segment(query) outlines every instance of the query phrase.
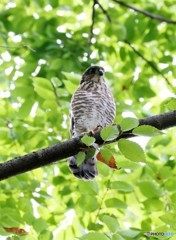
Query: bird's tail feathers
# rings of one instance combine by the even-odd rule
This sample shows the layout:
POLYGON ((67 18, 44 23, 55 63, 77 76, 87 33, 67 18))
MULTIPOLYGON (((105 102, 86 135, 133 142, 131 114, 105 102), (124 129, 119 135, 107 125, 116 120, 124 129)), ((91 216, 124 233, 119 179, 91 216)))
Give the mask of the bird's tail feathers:
POLYGON ((72 156, 69 160, 69 167, 75 177, 85 180, 92 180, 98 175, 98 171, 96 163, 96 154, 94 154, 94 156, 90 158, 85 157, 87 158, 79 165, 77 164, 77 160, 75 156, 72 156))

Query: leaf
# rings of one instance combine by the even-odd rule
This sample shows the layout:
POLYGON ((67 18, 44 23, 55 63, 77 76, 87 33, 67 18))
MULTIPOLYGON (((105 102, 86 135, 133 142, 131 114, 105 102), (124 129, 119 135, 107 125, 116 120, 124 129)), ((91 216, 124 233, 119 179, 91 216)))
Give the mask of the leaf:
POLYGON ((54 87, 56 88, 61 86, 62 84, 61 80, 59 78, 55 77, 51 77, 51 81, 54 87))
POLYGON ((29 115, 33 105, 33 102, 31 98, 31 100, 27 99, 23 104, 19 110, 18 115, 19 118, 24 118, 28 116, 29 115))
POLYGON ((56 8, 57 7, 59 3, 58 4, 58 0, 49 0, 49 4, 54 8, 56 8))
POLYGON ((23 229, 14 227, 12 228, 2 227, 4 228, 6 232, 17 234, 26 234, 29 232, 27 232, 23 229))
POLYGON ((97 157, 96 155, 98 161, 99 161, 105 164, 111 168, 116 169, 118 169, 118 167, 117 167, 115 159, 111 152, 107 149, 101 149, 99 153, 98 151, 97 157))
POLYGON ((111 151, 106 148, 102 148, 99 153, 98 155, 99 159, 97 159, 101 161, 102 158, 102 162, 104 162, 108 163, 110 160, 112 156, 112 155, 111 151))
POLYGON ((80 152, 75 156, 77 161, 77 165, 80 166, 83 162, 85 159, 85 155, 86 157, 85 152, 80 152))
POLYGON ((35 86, 36 84, 37 86, 45 89, 53 91, 51 90, 53 90, 51 82, 47 79, 46 78, 38 77, 34 77, 32 78, 35 86))
POLYGON ((119 191, 129 193, 127 192, 132 192, 134 190, 132 186, 129 184, 125 182, 121 181, 114 181, 113 183, 112 181, 110 185, 112 189, 115 189, 119 191))
POLYGON ((46 99, 50 99, 51 101, 51 99, 55 100, 56 98, 56 97, 53 90, 52 86, 49 80, 44 78, 39 77, 35 77, 34 79, 33 77, 33 82, 34 88, 38 95, 43 98, 46 99))
POLYGON ((117 127, 118 126, 107 126, 101 130, 100 134, 101 138, 105 141, 110 141, 118 137, 119 133, 119 131, 117 127))
POLYGON ((92 195, 83 195, 78 199, 78 203, 79 207, 83 209, 83 210, 88 212, 92 212, 98 209, 98 203, 96 198, 92 195))
POLYGON ((6 201, 6 205, 7 204, 2 210, 2 206, 0 209, 1 223, 1 225, 9 228, 13 228, 15 225, 15 227, 21 225, 19 224, 23 224, 23 219, 21 217, 19 210, 17 208, 13 208, 12 205, 15 201, 14 201, 10 199, 8 200, 10 201, 6 201))
POLYGON ((125 169, 129 169, 133 170, 139 168, 139 163, 135 162, 133 162, 127 159, 122 157, 121 159, 118 159, 118 163, 119 167, 125 169))
POLYGON ((112 240, 125 240, 125 238, 124 238, 118 234, 117 233, 112 236, 112 240))
POLYGON ((109 198, 111 199, 107 199, 105 202, 106 207, 110 208, 125 209, 127 206, 125 202, 123 202, 120 200, 116 198, 109 198))
POLYGON ((91 136, 84 135, 81 139, 81 140, 86 146, 90 146, 95 142, 95 138, 93 137, 89 137, 91 136))
POLYGON ((151 88, 150 86, 147 86, 143 84, 137 84, 137 82, 134 86, 133 90, 133 94, 134 94, 136 98, 141 98, 139 97, 147 98, 151 98, 155 96, 156 94, 151 88))
POLYGON ((96 150, 95 148, 91 148, 85 151, 86 152, 86 156, 85 159, 89 159, 94 157, 96 150))
POLYGON ((105 33, 109 36, 111 36, 113 33, 114 35, 118 40, 122 41, 126 39, 126 33, 127 35, 126 29, 124 25, 118 22, 115 22, 117 23, 111 25, 107 25, 105 29, 105 33))
POLYGON ((66 78, 72 82, 76 83, 77 85, 79 83, 81 78, 80 74, 72 73, 74 72, 71 73, 62 71, 62 72, 66 77, 66 78))
POLYGON ((167 103, 166 105, 172 112, 172 110, 176 110, 176 99, 173 99, 167 103))
POLYGON ((19 34, 21 34, 29 30, 30 30, 30 29, 34 23, 35 20, 34 19, 32 16, 26 16, 26 18, 25 16, 21 22, 20 20, 22 19, 20 18, 19 17, 17 21, 14 21, 14 27, 16 28, 16 32, 17 30, 19 34))
POLYGON ((103 228, 103 225, 98 223, 97 224, 90 222, 88 225, 88 230, 93 230, 97 231, 103 228))
POLYGON ((116 232, 118 227, 119 227, 119 224, 116 218, 113 217, 106 214, 102 215, 100 215, 99 218, 101 221, 102 222, 106 224, 110 231, 114 233, 116 232))
POLYGON ((53 178, 53 182, 52 180, 53 184, 54 185, 64 184, 65 180, 65 178, 61 176, 56 176, 54 177, 53 178))
POLYGON ((127 238, 132 239, 138 239, 137 236, 142 232, 140 231, 134 230, 128 229, 130 230, 118 230, 117 232, 123 237, 125 237, 125 239, 129 239, 127 238))
POLYGON ((94 195, 98 194, 99 190, 99 186, 97 182, 95 181, 79 181, 78 186, 81 193, 84 194, 94 195))
POLYGON ((162 208, 163 210, 164 204, 164 203, 158 199, 154 198, 149 198, 143 202, 143 204, 145 208, 148 212, 151 211, 157 212, 155 211, 161 211, 162 208))
POLYGON ((161 196, 161 193, 160 186, 153 182, 149 181, 145 180, 147 181, 145 181, 138 183, 139 188, 143 195, 147 197, 148 198, 152 198, 161 196))
POLYGON ((88 233, 84 235, 80 238, 78 239, 83 240, 109 240, 109 238, 105 235, 103 233, 95 232, 91 232, 89 233, 88 233))
POLYGON ((40 217, 41 218, 35 219, 35 220, 33 224, 33 227, 38 233, 46 229, 47 228, 47 224, 45 220, 40 217))
POLYGON ((103 176, 104 177, 106 177, 110 175, 112 170, 106 163, 104 165, 104 161, 102 164, 102 162, 98 160, 97 163, 98 168, 99 172, 99 174, 103 176))
POLYGON ((53 91, 49 90, 45 88, 43 88, 39 86, 34 84, 35 91, 36 91, 38 95, 44 99, 50 99, 51 101, 51 99, 55 100, 56 98, 53 91))
POLYGON ((168 191, 173 192, 171 191, 175 192, 176 180, 175 178, 170 178, 172 179, 168 179, 165 183, 165 187, 167 190, 168 191))
POLYGON ((175 220, 176 218, 176 214, 172 213, 167 213, 159 217, 165 224, 169 224, 171 226, 176 226, 175 220))
POLYGON ((125 139, 120 139, 118 142, 118 146, 122 154, 128 159, 132 161, 139 162, 144 162, 146 161, 143 149, 136 143, 125 139))
POLYGON ((145 136, 154 136, 161 135, 162 132, 156 128, 152 126, 146 125, 142 125, 136 128, 132 131, 134 134, 145 136))
POLYGON ((120 52, 120 57, 123 62, 126 58, 126 54, 127 55, 124 47, 122 47, 121 46, 120 50, 119 54, 120 52))
POLYGON ((173 176, 172 168, 168 166, 164 166, 159 169, 159 173, 158 174, 161 179, 166 179, 166 180, 170 178, 170 177, 174 177, 173 176))
POLYGON ((66 81, 63 81, 65 85, 66 88, 70 94, 73 94, 76 90, 78 86, 70 81, 68 80, 64 80, 66 81))
POLYGON ((122 130, 123 131, 127 131, 137 127, 139 124, 139 123, 138 119, 134 118, 127 117, 129 118, 124 118, 121 123, 120 125, 122 130))

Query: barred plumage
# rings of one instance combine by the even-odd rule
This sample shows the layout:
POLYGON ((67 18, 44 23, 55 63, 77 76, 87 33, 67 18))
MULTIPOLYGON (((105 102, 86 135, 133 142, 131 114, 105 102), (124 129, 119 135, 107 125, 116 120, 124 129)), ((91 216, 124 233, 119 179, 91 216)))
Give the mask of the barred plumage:
MULTIPOLYGON (((85 132, 88 132, 93 130, 99 126, 103 127, 107 125, 111 125, 114 121, 115 113, 116 109, 114 101, 112 94, 110 90, 107 86, 103 77, 104 73, 104 69, 102 67, 94 66, 87 69, 83 75, 81 80, 80 85, 77 90, 74 94, 71 101, 71 137, 75 137, 85 132)), ((76 159, 74 156, 69 159, 69 166, 74 175, 79 178, 86 180, 92 180, 98 173, 96 163, 96 155, 92 158, 84 160, 84 161, 79 167, 77 164, 76 159)))

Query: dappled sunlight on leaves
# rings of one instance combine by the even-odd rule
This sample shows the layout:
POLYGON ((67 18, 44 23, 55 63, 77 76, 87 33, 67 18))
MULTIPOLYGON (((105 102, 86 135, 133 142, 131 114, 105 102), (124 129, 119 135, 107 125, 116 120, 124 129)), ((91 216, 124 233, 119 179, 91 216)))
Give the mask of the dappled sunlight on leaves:
MULTIPOLYGON (((106 69, 105 77, 107 84, 112 90, 117 107, 115 123, 122 124, 122 131, 127 131, 135 127, 133 133, 150 137, 144 150, 141 137, 138 143, 123 139, 106 147, 103 146, 97 154, 99 175, 93 181, 87 182, 74 178, 69 170, 66 159, 60 162, 13 177, 2 181, 0 189, 0 237, 19 239, 68 240, 72 239, 93 240, 97 239, 106 240, 145 239, 144 234, 149 231, 160 232, 171 232, 175 230, 176 200, 176 167, 175 163, 176 153, 176 135, 174 129, 161 132, 149 126, 138 126, 138 118, 143 118, 176 109, 176 84, 175 23, 162 22, 120 5, 116 1, 48 0, 18 0, 10 1, 0 0, 0 25, 1 29, 0 40, 0 161, 3 162, 15 157, 23 155, 65 140, 70 138, 69 127, 70 129, 69 109, 71 96, 78 86, 81 76, 85 69, 91 65, 100 65, 106 69), (95 13, 94 17, 92 13, 93 2, 95 13)), ((162 0, 158 2, 138 0, 129 3, 138 8, 174 21, 175 17, 175 1, 171 2, 162 0)), ((113 140, 119 136, 119 129, 115 126, 105 127, 101 132, 101 136, 104 141, 113 140)), ((82 140, 88 147, 93 145, 95 138, 86 136, 82 140)), ((77 156, 79 165, 84 161, 85 152, 80 152, 77 156)))

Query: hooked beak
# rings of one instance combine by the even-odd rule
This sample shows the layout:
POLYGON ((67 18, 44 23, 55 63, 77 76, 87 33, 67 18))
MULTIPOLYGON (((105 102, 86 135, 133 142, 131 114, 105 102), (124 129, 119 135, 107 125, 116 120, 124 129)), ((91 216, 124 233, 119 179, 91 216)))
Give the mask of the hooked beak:
POLYGON ((101 68, 98 73, 100 75, 98 76, 103 76, 104 74, 104 72, 101 68))

